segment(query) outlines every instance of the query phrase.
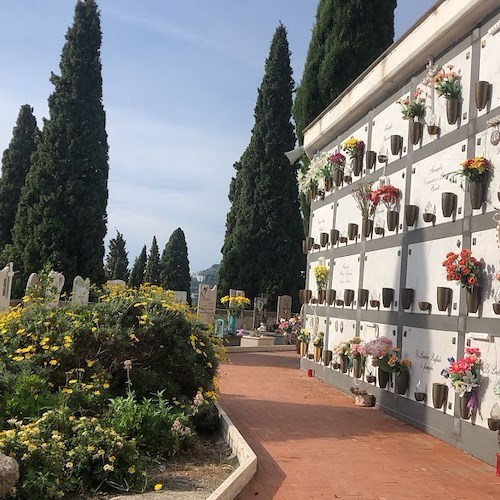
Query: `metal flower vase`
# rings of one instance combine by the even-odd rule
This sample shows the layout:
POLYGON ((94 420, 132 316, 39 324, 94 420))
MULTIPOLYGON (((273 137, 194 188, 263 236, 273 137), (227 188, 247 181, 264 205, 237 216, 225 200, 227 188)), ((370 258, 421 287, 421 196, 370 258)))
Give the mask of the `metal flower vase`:
POLYGON ((475 84, 475 101, 477 109, 480 111, 485 108, 487 104, 489 99, 490 89, 490 85, 488 81, 477 81, 475 84))
POLYGON ((378 377, 379 387, 382 388, 386 388, 388 383, 391 378, 391 374, 383 370, 379 367, 378 370, 378 377))
POLYGON ((433 383, 432 390, 432 396, 433 404, 434 408, 441 409, 447 398, 448 388, 446 384, 440 383, 433 383))
POLYGON ((395 374, 395 381, 396 391, 399 395, 403 395, 407 392, 409 385, 409 380, 410 376, 408 370, 403 370, 395 374))
POLYGON ((451 288, 443 287, 437 287, 437 303, 439 311, 446 311, 448 308, 451 302, 452 294, 452 290, 451 288))
POLYGON ((397 227, 399 220, 399 212, 398 212, 394 210, 388 210, 387 213, 387 227, 389 231, 394 231, 397 227))
POLYGON ((353 360, 353 377, 359 379, 362 377, 364 366, 364 359, 358 358, 360 357, 355 357, 353 360))
POLYGON ((469 191, 471 203, 473 209, 479 209, 482 207, 484 195, 483 192, 483 182, 473 182, 469 181, 468 186, 469 184, 469 191))
POLYGON ((420 141, 422 137, 423 133, 423 127, 424 127, 423 123, 416 121, 410 121, 409 124, 409 133, 411 142, 413 145, 417 145, 420 141))
POLYGON ((446 100, 446 109, 447 119, 449 124, 452 125, 456 124, 457 121, 459 116, 460 110, 460 100, 451 98, 446 100))
POLYGON ((476 313, 478 310, 481 298, 481 288, 478 286, 474 286, 470 288, 466 288, 466 297, 467 313, 476 313))

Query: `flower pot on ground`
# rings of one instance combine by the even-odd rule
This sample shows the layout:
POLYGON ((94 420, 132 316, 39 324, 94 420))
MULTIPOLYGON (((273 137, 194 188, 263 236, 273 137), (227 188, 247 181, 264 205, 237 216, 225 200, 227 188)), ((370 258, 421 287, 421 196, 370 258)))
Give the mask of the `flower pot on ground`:
POLYGON ((391 153, 394 155, 399 155, 401 152, 402 148, 403 140, 402 136, 398 135, 391 135, 390 138, 391 153))
POLYGON ((327 233, 320 233, 320 243, 321 247, 326 247, 328 243, 329 239, 329 234, 327 233))
POLYGON ((355 404, 356 406, 367 407, 371 407, 375 406, 375 399, 374 395, 368 394, 359 394, 355 395, 355 404))
POLYGON ((376 152, 374 151, 367 151, 366 154, 366 166, 367 170, 370 170, 375 167, 377 156, 376 152))
POLYGON ((466 288, 466 297, 467 313, 477 313, 481 299, 481 288, 478 286, 474 286, 470 288, 466 288))
POLYGON ((340 369, 342 373, 347 373, 349 365, 349 359, 347 355, 342 355, 339 357, 340 369))
POLYGON ((445 287, 437 287, 437 303, 439 311, 446 311, 448 308, 451 302, 452 294, 452 289, 445 287))
POLYGON ((355 357, 353 360, 353 377, 358 379, 362 377, 363 372, 364 368, 365 358, 355 357))
POLYGON ((483 182, 477 182, 469 181, 468 186, 469 184, 469 192, 471 203, 473 209, 479 209, 482 207, 484 196, 484 187, 483 182))
POLYGON ((452 215, 455 209, 456 205, 457 196, 455 193, 447 192, 442 193, 442 198, 441 203, 443 216, 448 218, 452 215))
POLYGON ((323 350, 322 356, 323 364, 328 367, 332 359, 332 351, 330 350, 323 350))
POLYGON ((344 292, 344 305, 348 307, 352 305, 354 298, 354 290, 350 289, 345 289, 344 292))
POLYGON ((373 220, 367 218, 363 218, 362 221, 362 234, 365 239, 368 239, 371 235, 373 231, 373 220))
POLYGON ((388 210, 387 213, 387 227, 389 231, 394 231, 397 227, 399 220, 399 214, 397 211, 393 210, 388 210))
POLYGON ((446 110, 447 120, 450 125, 454 125, 457 121, 460 113, 460 104, 461 104, 459 99, 450 98, 446 100, 446 110))
POLYGON ((328 305, 332 305, 334 302, 336 298, 336 290, 332 289, 328 289, 326 292, 326 301, 328 305))
POLYGON ((358 228, 358 224, 353 223, 349 223, 348 226, 348 237, 351 241, 356 239, 357 238, 358 228))
POLYGON ((384 307, 387 308, 391 307, 392 304, 394 300, 394 289, 390 288, 382 288, 382 302, 384 307))
POLYGON ((470 400, 472 396, 472 391, 468 391, 463 394, 463 395, 459 397, 459 406, 460 418, 465 420, 469 420, 471 415, 471 412, 469 407, 468 406, 470 400))
POLYGON ((433 404, 434 408, 441 409, 447 398, 448 388, 446 384, 440 383, 433 383, 432 390, 432 396, 433 404))
POLYGON ((406 205, 405 208, 405 218, 406 224, 409 228, 410 227, 414 226, 415 221, 417 217, 419 208, 415 205, 406 205))
POLYGON ((489 100, 490 89, 490 85, 488 81, 477 81, 475 84, 475 101, 477 109, 480 111, 485 108, 489 100))
POLYGON ((378 377, 379 387, 382 388, 386 388, 388 383, 391 378, 391 373, 387 372, 379 367, 378 370, 378 377))
POLYGON ((417 145, 420 141, 422 137, 423 133, 423 123, 416 121, 410 121, 409 124, 409 130, 410 140, 413 145, 417 145))
POLYGON ((432 223, 434 222, 436 218, 434 214, 429 212, 425 212, 424 214, 423 212, 423 218, 424 222, 428 223, 432 223))
POLYGON ((368 301, 369 295, 369 291, 366 289, 358 289, 358 303, 361 308, 365 307, 368 301))
POLYGON ((402 288, 401 291, 401 303, 404 310, 408 309, 410 308, 413 301, 414 294, 414 290, 410 288, 402 288))
POLYGON ((395 379, 396 391, 399 395, 403 395, 407 392, 409 385, 409 378, 410 378, 408 370, 403 370, 398 373, 395 373, 395 379))
POLYGON ((330 238, 332 246, 334 246, 337 244, 339 237, 339 230, 333 229, 331 230, 330 231, 330 238))

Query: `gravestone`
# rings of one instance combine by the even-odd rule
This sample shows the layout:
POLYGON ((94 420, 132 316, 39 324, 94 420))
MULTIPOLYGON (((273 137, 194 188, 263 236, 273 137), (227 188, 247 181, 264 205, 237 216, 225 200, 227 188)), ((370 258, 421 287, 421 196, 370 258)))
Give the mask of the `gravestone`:
POLYGON ((229 297, 236 297, 241 296, 245 297, 245 292, 242 290, 230 289, 229 292, 229 297))
POLYGON ((117 279, 113 280, 109 280, 104 283, 103 288, 109 291, 111 289, 117 287, 122 288, 126 288, 127 285, 125 281, 120 279, 117 279))
POLYGON ((255 329, 259 327, 261 323, 266 324, 267 320, 267 316, 268 298, 266 297, 257 297, 254 299, 253 328, 255 329))
POLYGON ((0 270, 0 312, 6 311, 9 309, 11 292, 12 286, 12 281, 14 274, 13 267, 13 263, 9 263, 4 269, 0 270))
POLYGON ((76 276, 73 281, 72 298, 71 300, 73 305, 87 305, 89 300, 90 280, 88 277, 85 281, 81 276, 76 276))
POLYGON ((40 281, 37 273, 31 273, 29 277, 28 278, 25 291, 25 295, 29 295, 32 291, 33 289, 38 287, 40 285, 40 281))
POLYGON ((187 301, 187 291, 179 291, 169 290, 174 294, 173 299, 174 301, 178 303, 185 304, 187 301))
POLYGON ((206 284, 200 284, 199 287, 198 299, 197 316, 198 320, 202 322, 211 323, 214 321, 216 308, 217 292, 217 285, 211 288, 206 284))
POLYGON ((291 316, 292 301, 292 297, 288 295, 284 295, 282 296, 278 296, 277 307, 277 323, 282 319, 288 320, 291 316))
POLYGON ((48 279, 48 285, 45 296, 47 301, 47 307, 57 307, 59 303, 60 297, 61 292, 65 282, 65 278, 63 274, 53 270, 49 272, 48 279))

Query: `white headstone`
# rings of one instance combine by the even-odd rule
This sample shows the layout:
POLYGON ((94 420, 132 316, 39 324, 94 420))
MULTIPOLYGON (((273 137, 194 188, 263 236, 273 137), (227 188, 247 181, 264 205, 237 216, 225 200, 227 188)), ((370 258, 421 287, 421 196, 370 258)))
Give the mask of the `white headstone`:
POLYGON ((174 301, 179 303, 184 304, 187 302, 187 291, 178 291, 170 290, 174 295, 173 299, 174 301))
POLYGON ((9 263, 4 269, 0 270, 0 312, 6 311, 9 309, 11 292, 12 286, 12 281, 14 274, 13 268, 13 264, 9 263))
POLYGON ((81 276, 76 276, 73 281, 72 298, 71 300, 74 305, 87 305, 89 300, 90 280, 88 277, 85 281, 81 276))
POLYGON ((198 320, 202 322, 210 323, 214 321, 216 308, 217 292, 217 285, 211 288, 206 284, 200 284, 199 287, 198 299, 197 316, 198 320))
POLYGON ((27 296, 35 286, 36 288, 40 283, 39 278, 37 273, 31 273, 27 281, 25 292, 27 296))
POLYGON ((53 270, 49 272, 48 279, 48 286, 46 291, 47 307, 55 307, 59 304, 60 296, 63 287, 65 282, 65 278, 63 274, 53 270))
POLYGON ((286 320, 290 319, 291 315, 292 301, 292 297, 288 295, 284 295, 282 296, 278 296, 277 309, 277 323, 282 319, 286 319, 286 320))

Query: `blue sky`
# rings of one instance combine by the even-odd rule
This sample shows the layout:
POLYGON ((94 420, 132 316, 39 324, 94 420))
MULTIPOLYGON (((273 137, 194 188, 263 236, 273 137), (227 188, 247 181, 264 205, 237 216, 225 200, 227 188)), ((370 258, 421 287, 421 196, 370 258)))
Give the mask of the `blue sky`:
MULTIPOLYGON (((227 198, 229 183, 234 171, 232 167, 247 146, 253 124, 253 110, 272 36, 280 20, 287 28, 295 81, 299 83, 309 43, 317 5, 313 0, 115 0, 99 0, 103 35, 102 56, 104 86, 103 90, 110 152, 108 235, 114 236, 116 228, 124 234, 131 264, 145 243, 149 247, 155 234, 161 251, 173 231, 180 226, 186 234, 191 272, 198 271, 219 262, 229 202, 227 198)), ((0 151, 8 146, 20 105, 27 103, 33 106, 40 126, 44 116, 48 116, 47 99, 53 89, 49 81, 50 71, 57 73, 65 32, 72 21, 75 2, 71 0, 20 0, 4 2, 0 19, 0 45, 2 49, 2 69, 0 81, 0 151)), ((396 15, 396 37, 402 34, 433 4, 435 0, 399 0, 396 15)))

